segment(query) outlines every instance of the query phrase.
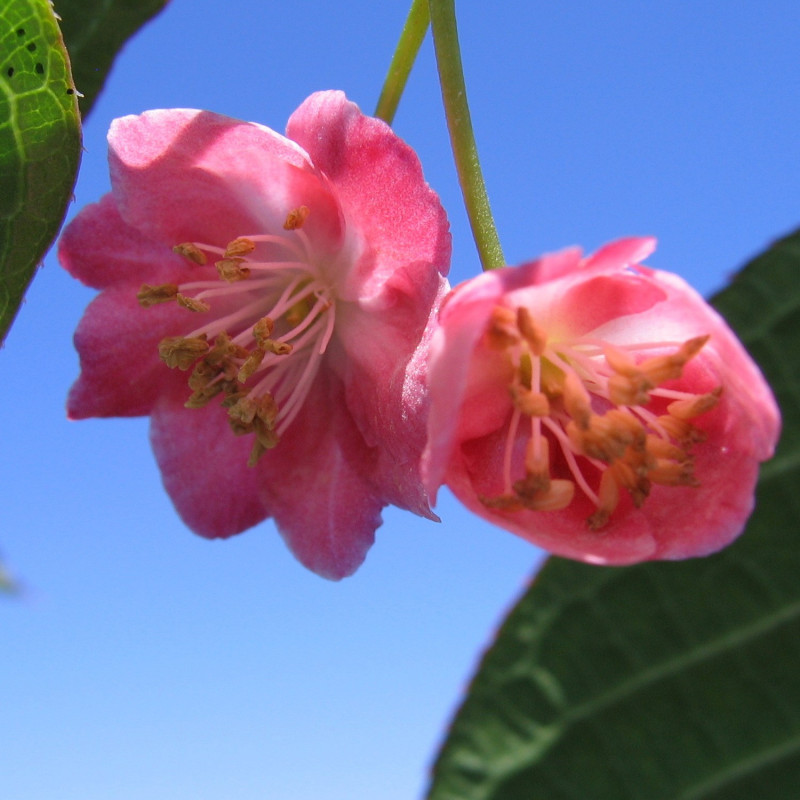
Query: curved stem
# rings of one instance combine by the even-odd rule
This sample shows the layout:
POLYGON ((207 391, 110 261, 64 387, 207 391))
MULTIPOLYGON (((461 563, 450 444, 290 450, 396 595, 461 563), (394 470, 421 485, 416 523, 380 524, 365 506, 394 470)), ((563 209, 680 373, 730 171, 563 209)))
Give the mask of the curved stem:
POLYGON ((454 0, 429 0, 430 17, 444 106, 458 175, 473 235, 484 270, 502 267, 506 264, 492 215, 479 161, 467 100, 455 15, 454 0))
POLYGON ((395 51, 376 107, 375 116, 391 125, 416 57, 427 32, 430 20, 428 0, 413 0, 413 2, 395 51))

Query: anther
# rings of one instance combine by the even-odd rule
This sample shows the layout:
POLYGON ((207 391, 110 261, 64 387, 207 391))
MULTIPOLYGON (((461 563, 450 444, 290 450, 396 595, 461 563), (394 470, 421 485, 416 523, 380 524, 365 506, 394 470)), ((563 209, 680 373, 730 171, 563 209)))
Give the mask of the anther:
POLYGON ((639 365, 639 369, 656 385, 660 385, 666 381, 680 379, 684 365, 698 353, 709 339, 709 334, 691 339, 683 343, 674 354, 656 357, 645 360, 639 365))
POLYGON ((257 348, 250 353, 250 354, 242 365, 237 375, 238 382, 244 384, 257 370, 266 355, 265 349, 257 348))
POLYGON ((255 243, 251 240, 244 237, 239 237, 239 238, 232 240, 227 246, 224 253, 225 259, 247 255, 253 252, 256 247, 255 243))
POLYGON ((500 306, 495 306, 492 310, 490 320, 485 334, 488 346, 496 350, 504 350, 511 346, 515 345, 521 340, 516 324, 516 314, 510 309, 500 306))
POLYGON ((574 372, 570 371, 565 375, 563 390, 564 407, 580 429, 588 429, 592 413, 590 396, 583 383, 574 372))
POLYGON ((209 345, 204 335, 197 337, 167 337, 161 340, 158 348, 160 357, 170 369, 176 367, 182 370, 186 370, 199 358, 206 354, 209 350, 209 345))
POLYGON ((722 388, 720 385, 710 392, 696 397, 672 402, 666 407, 669 414, 682 420, 691 419, 705 413, 714 408, 718 403, 722 392, 722 388))
POLYGON ((285 230, 293 230, 300 229, 309 215, 310 209, 306 205, 302 205, 290 211, 287 216, 283 226, 285 230))
POLYGON ((603 472, 598 493, 599 505, 597 509, 587 520, 587 524, 590 529, 596 531, 605 525, 616 508, 619 502, 619 484, 613 471, 609 469, 603 472))
POLYGON ((177 293, 175 297, 179 306, 196 313, 203 313, 210 310, 210 306, 205 302, 177 293))
POLYGON ((647 405, 650 400, 649 392, 658 385, 641 371, 630 376, 618 373, 611 376, 608 380, 608 391, 611 402, 617 405, 647 405))
POLYGON ((246 267, 242 267, 243 259, 239 257, 230 257, 215 262, 215 267, 221 279, 229 283, 243 280, 249 277, 251 271, 246 267))
POLYGON ((541 326, 535 322, 529 310, 524 307, 518 307, 516 313, 516 323, 518 329, 530 348, 532 355, 539 357, 544 353, 547 343, 547 331, 541 326))
POLYGON ((207 264, 207 259, 205 253, 192 242, 186 242, 181 244, 176 245, 172 248, 175 253, 184 257, 196 264, 201 266, 207 264))
POLYGON ((144 283, 137 294, 137 299, 140 305, 146 308, 158 304, 175 300, 178 294, 178 286, 174 284, 165 284, 153 286, 144 283))
POLYGON ((532 391, 518 384, 513 384, 510 388, 513 403, 523 414, 533 417, 547 417, 550 413, 550 403, 545 393, 532 391))
POLYGON ((669 486, 687 486, 696 487, 700 485, 694 476, 693 471, 693 465, 691 461, 685 461, 681 463, 664 459, 656 459, 656 465, 648 473, 649 479, 658 484, 669 486))
POLYGON ((274 329, 274 323, 272 319, 268 317, 263 317, 255 323, 252 330, 254 338, 259 345, 263 345, 270 337, 274 329))

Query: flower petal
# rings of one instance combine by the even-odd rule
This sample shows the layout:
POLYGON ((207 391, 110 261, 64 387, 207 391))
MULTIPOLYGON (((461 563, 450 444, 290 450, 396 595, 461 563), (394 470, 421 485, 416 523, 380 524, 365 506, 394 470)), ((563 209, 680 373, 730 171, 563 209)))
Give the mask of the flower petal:
POLYGON ((396 270, 411 267, 421 279, 434 265, 443 275, 448 272, 451 246, 447 218, 437 196, 425 182, 417 155, 383 121, 363 115, 355 104, 347 100, 342 92, 329 91, 312 94, 291 116, 287 126, 287 135, 306 149, 316 167, 323 171, 335 186, 349 223, 360 232, 365 248, 340 293, 344 300, 376 295, 396 270))
POLYGON ((234 437, 229 428, 226 415, 216 403, 197 409, 185 409, 187 390, 183 385, 162 394, 152 412, 150 436, 153 449, 161 471, 164 485, 182 519, 194 532, 207 538, 226 538, 246 530, 269 516, 268 493, 264 491, 263 469, 247 467, 247 462, 252 443, 251 437, 234 437))
POLYGON ((124 222, 120 215, 113 195, 107 194, 99 202, 86 206, 70 223, 59 240, 58 249, 59 260, 69 273, 91 287, 101 289, 127 282, 137 291, 143 282, 157 284, 176 281, 186 269, 185 261, 160 242, 154 242, 124 222))
POLYGON ((75 346, 80 356, 81 374, 70 390, 67 406, 70 419, 117 416, 136 416, 149 414, 160 394, 178 385, 185 387, 185 376, 165 368, 158 355, 158 343, 169 329, 180 330, 182 315, 188 313, 171 304, 144 310, 137 302, 134 289, 124 284, 102 292, 90 303, 75 333, 75 346))
POLYGON ((267 482, 262 491, 269 494, 269 503, 280 532, 295 556, 308 568, 325 578, 336 580, 349 576, 360 566, 374 541, 375 531, 381 524, 381 509, 386 504, 371 479, 378 454, 366 446, 345 409, 341 388, 336 381, 321 376, 298 418, 290 427, 277 447, 262 458, 267 482))
POLYGON ((324 238, 327 249, 340 245, 343 233, 339 210, 324 181, 311 164, 305 152, 293 142, 266 127, 202 111, 181 109, 151 111, 113 121, 109 135, 112 184, 121 214, 126 222, 152 239, 172 245, 189 240, 223 245, 239 236, 281 230, 289 212, 304 204, 310 208, 308 228, 324 238), (165 187, 155 192, 152 187, 165 187))

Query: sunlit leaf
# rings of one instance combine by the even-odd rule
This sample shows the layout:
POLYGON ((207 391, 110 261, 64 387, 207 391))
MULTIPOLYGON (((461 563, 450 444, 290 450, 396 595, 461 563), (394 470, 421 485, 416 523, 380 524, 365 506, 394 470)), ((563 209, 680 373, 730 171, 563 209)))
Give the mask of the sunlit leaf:
POLYGON ((75 93, 61 36, 48 0, 4 0, 0 5, 0 341, 4 338, 35 270, 58 232, 74 186, 80 155, 80 127, 75 93))
POLYGON ((85 119, 101 90, 117 54, 131 36, 166 5, 169 0, 56 0, 56 9, 61 19, 60 24, 70 56, 75 84, 81 94, 80 107, 85 119))
POLYGON ((731 548, 709 558, 673 563, 651 563, 625 568, 598 568, 552 557, 501 628, 496 642, 484 659, 435 766, 430 800, 763 800, 786 800, 800 796, 800 511, 800 251, 800 233, 793 234, 750 263, 714 301, 761 364, 779 398, 784 416, 784 433, 777 457, 762 469, 757 511, 743 536, 731 548))

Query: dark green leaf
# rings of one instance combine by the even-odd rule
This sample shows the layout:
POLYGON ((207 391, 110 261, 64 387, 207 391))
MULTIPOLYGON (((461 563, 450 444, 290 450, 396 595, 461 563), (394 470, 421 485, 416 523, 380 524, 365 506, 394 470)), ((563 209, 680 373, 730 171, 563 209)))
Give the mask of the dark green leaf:
POLYGON ((800 796, 800 548, 796 521, 800 516, 800 283, 800 233, 793 234, 750 263, 714 301, 761 364, 777 395, 784 415, 784 433, 777 457, 762 469, 757 510, 743 536, 729 549, 708 558, 674 563, 651 563, 625 568, 598 568, 552 557, 508 618, 479 670, 435 766, 430 800, 702 800, 786 800, 800 796))
POLYGON ((71 196, 80 157, 80 126, 75 93, 61 36, 48 0, 4 0, 0 5, 0 342, 4 338, 35 270, 58 232, 71 196))
POLYGON ((168 0, 56 0, 56 9, 61 19, 61 27, 70 57, 75 84, 82 95, 80 102, 81 113, 86 117, 103 86, 114 59, 127 40, 150 19, 163 9, 168 0))

